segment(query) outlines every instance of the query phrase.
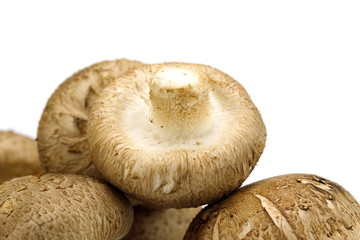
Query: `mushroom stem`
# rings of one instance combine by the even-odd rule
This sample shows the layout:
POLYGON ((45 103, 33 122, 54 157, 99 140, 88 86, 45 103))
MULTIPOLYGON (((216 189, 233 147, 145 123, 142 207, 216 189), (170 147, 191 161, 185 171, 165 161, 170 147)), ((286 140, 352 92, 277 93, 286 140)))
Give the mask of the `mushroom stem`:
POLYGON ((150 83, 150 98, 152 105, 152 120, 155 125, 164 130, 168 134, 179 137, 196 136, 200 135, 208 129, 211 115, 210 107, 208 79, 204 73, 181 67, 162 67, 155 73, 150 83))

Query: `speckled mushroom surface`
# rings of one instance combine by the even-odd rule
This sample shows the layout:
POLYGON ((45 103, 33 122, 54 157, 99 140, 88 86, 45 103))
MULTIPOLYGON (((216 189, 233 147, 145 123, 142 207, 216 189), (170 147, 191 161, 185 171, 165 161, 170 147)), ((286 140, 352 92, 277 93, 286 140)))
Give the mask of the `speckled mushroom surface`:
POLYGON ((315 175, 301 174, 292 174, 272 178, 257 182, 241 188, 226 198, 205 208, 192 222, 183 240, 202 239, 233 239, 256 240, 260 239, 273 240, 322 240, 326 239, 339 240, 351 240, 360 239, 360 206, 350 193, 336 183, 315 175))
POLYGON ((63 82, 56 90, 49 99, 43 112, 38 128, 38 143, 40 159, 46 170, 50 172, 75 173, 99 177, 98 172, 92 163, 88 156, 88 150, 86 132, 87 134, 87 127, 88 113, 95 98, 101 92, 102 88, 115 78, 143 64, 141 62, 124 59, 105 61, 92 65, 78 72, 63 82))
POLYGON ((6 180, 13 178, 27 175, 40 173, 44 171, 39 160, 38 152, 37 148, 37 144, 35 140, 29 137, 16 133, 12 131, 0 131, 0 183, 6 180))
POLYGON ((220 198, 239 187, 251 172, 263 151, 266 138, 266 130, 260 114, 244 88, 235 80, 221 71, 205 65, 180 63, 164 63, 144 66, 120 77, 106 87, 94 103, 88 123, 89 148, 92 160, 105 179, 133 198, 141 200, 148 206, 177 208, 194 207, 206 204, 220 198))
POLYGON ((102 240, 119 239, 123 237, 130 229, 133 218, 133 210, 127 199, 121 195, 118 191, 106 184, 92 178, 78 175, 72 175, 52 174, 47 174, 21 177, 4 182, 0 187, 0 240, 12 240, 27 239, 31 240, 54 239, 83 239, 102 240))
POLYGON ((134 207, 134 220, 133 225, 128 235, 123 239, 130 240, 182 240, 187 229, 190 223, 194 217, 198 214, 202 207, 196 208, 174 209, 149 209, 141 207, 134 207))

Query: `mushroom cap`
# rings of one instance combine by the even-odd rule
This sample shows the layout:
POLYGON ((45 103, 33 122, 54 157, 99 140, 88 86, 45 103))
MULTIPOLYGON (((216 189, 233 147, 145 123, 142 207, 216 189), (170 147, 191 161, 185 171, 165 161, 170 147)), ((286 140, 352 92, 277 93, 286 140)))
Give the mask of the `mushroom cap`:
POLYGON ((27 176, 13 179, 0 185, 0 239, 91 239, 93 240, 118 239, 127 234, 130 229, 133 218, 133 210, 128 200, 120 194, 117 190, 102 182, 93 178, 80 175, 54 174, 49 173, 43 175, 27 176))
POLYGON ((88 113, 95 97, 101 92, 102 88, 116 77, 121 75, 132 69, 139 67, 142 63, 125 59, 118 59, 120 60, 105 61, 94 64, 76 73, 62 83, 50 97, 44 110, 38 128, 38 147, 41 162, 47 171, 51 172, 72 173, 83 174, 96 177, 101 177, 89 158, 88 153, 87 136, 86 138, 88 113))
POLYGON ((360 207, 353 196, 336 183, 315 175, 303 174, 289 174, 260 181, 241 188, 226 198, 203 209, 196 217, 190 225, 184 239, 234 239, 253 240, 257 239, 284 240, 309 239, 307 240, 324 239, 342 240, 347 239, 360 239, 360 207))
POLYGON ((39 173, 44 171, 39 160, 38 152, 37 148, 37 144, 35 140, 17 133, 10 131, 0 131, 0 183, 9 179, 22 176, 39 173))
POLYGON ((131 229, 127 236, 123 239, 132 240, 182 240, 187 229, 190 223, 194 217, 198 214, 202 207, 196 208, 172 209, 151 209, 140 207, 134 207, 134 221, 131 229))
POLYGON ((221 71, 206 65, 179 63, 164 63, 144 66, 120 77, 106 87, 95 102, 89 116, 88 127, 89 150, 94 163, 105 179, 133 198, 142 200, 146 206, 178 208, 194 207, 206 204, 220 198, 239 187, 251 172, 261 155, 265 145, 266 135, 265 127, 260 114, 244 88, 235 80, 221 71), (188 70, 199 72, 208 78, 211 115, 206 132, 198 136, 173 137, 166 128, 171 126, 160 126, 151 119, 151 105, 149 85, 156 71, 164 66, 184 68, 188 70))

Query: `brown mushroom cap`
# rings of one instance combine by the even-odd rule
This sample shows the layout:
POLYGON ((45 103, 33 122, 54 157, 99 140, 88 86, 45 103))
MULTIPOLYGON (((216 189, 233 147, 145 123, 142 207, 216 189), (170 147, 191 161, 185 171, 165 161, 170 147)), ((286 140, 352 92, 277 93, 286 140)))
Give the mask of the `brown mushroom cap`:
POLYGON ((259 159, 265 144, 266 134, 265 127, 260 114, 243 87, 234 79, 222 72, 209 66, 195 64, 175 63, 164 63, 144 66, 120 77, 106 87, 93 106, 88 123, 89 148, 91 157, 99 171, 106 179, 131 197, 142 200, 149 206, 182 208, 199 206, 216 200, 240 186, 250 173, 259 159))
POLYGON ((128 235, 123 239, 132 240, 182 240, 187 229, 189 225, 192 220, 199 212, 201 208, 169 209, 149 209, 141 207, 134 207, 134 221, 131 229, 128 235))
POLYGON ((124 197, 116 190, 108 185, 98 180, 88 177, 79 175, 53 174, 49 173, 44 175, 28 176, 13 179, 0 185, 0 239, 16 240, 19 239, 91 239, 93 240, 118 239, 127 234, 130 229, 133 218, 133 210, 128 200, 124 197))
POLYGON ((22 176, 39 173, 44 171, 39 160, 38 152, 37 148, 37 144, 35 140, 30 138, 11 131, 0 131, 0 183, 9 179, 22 176))
POLYGON ((88 113, 94 99, 101 91, 103 87, 115 78, 126 72, 142 65, 142 63, 125 59, 119 59, 121 60, 105 61, 97 63, 78 72, 63 82, 50 97, 44 110, 38 128, 38 144, 40 159, 43 165, 47 171, 52 172, 72 173, 85 174, 90 176, 99 177, 99 173, 94 166, 88 156, 87 136, 86 138, 88 113))
POLYGON ((352 195, 337 184, 316 175, 298 174, 290 174, 276 177, 257 182, 241 188, 226 198, 203 209, 191 223, 184 239, 234 239, 253 240, 258 239, 281 240, 290 240, 305 239, 309 240, 324 239, 342 240, 347 239, 360 239, 360 207, 352 195))

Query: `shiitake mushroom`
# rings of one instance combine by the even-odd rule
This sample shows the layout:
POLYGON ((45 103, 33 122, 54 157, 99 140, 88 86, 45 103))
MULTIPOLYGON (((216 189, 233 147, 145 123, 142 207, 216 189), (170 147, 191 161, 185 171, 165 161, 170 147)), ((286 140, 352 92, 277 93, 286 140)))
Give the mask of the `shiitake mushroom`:
POLYGON ((215 203, 211 204, 201 211, 191 223, 183 240, 227 239, 252 240, 264 239, 269 240, 320 240, 324 239, 341 240, 347 239, 351 240, 360 239, 360 206, 351 194, 336 183, 316 175, 306 174, 290 174, 262 180, 240 188, 229 196, 215 203))
POLYGON ((64 174, 47 173, 47 174, 32 175, 12 179, 1 184, 0 189, 0 240, 12 240, 27 239, 31 240, 48 239, 69 239, 116 240, 121 238, 129 232, 133 219, 133 209, 129 201, 118 191, 106 183, 87 176, 64 174))
POLYGON ((153 209, 145 208, 141 206, 135 206, 134 209, 134 219, 132 227, 130 231, 124 240, 182 240, 189 225, 194 217, 198 214, 202 207, 194 208, 190 208, 176 209, 172 208, 160 209, 153 209))
POLYGON ((49 99, 43 112, 39 123, 37 136, 40 160, 45 169, 49 172, 55 172, 79 174, 83 174, 95 177, 101 177, 88 155, 87 130, 87 122, 89 112, 94 100, 104 87, 115 78, 143 64, 138 61, 124 59, 118 59, 99 62, 79 71, 64 81, 55 91, 49 99))
POLYGON ((27 136, 11 131, 0 131, 0 183, 13 178, 18 177, 24 176, 32 174, 37 174, 45 171, 41 165, 38 152, 37 145, 35 140, 27 136))
POLYGON ((179 208, 200 206, 218 199, 239 187, 248 176, 259 159, 265 146, 266 130, 260 114, 244 88, 235 80, 219 70, 206 65, 179 63, 163 63, 143 66, 121 76, 107 86, 95 101, 91 110, 88 122, 88 141, 91 158, 98 170, 105 179, 133 198, 138 199, 153 207, 172 207, 179 208))

